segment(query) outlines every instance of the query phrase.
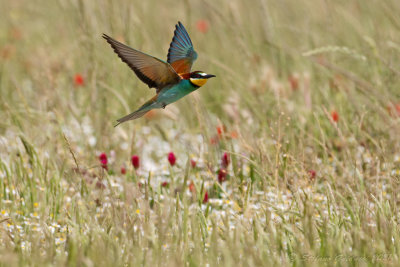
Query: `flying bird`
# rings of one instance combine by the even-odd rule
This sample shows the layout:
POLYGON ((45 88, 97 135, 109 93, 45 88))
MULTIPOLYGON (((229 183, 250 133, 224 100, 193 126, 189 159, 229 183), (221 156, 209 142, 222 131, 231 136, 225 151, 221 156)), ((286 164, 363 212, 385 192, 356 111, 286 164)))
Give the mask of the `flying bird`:
POLYGON ((116 126, 124 122, 142 117, 146 113, 153 109, 163 108, 196 90, 205 84, 209 78, 216 76, 202 71, 195 71, 191 72, 192 65, 197 58, 197 54, 193 47, 192 42, 185 28, 180 21, 175 28, 174 35, 168 53, 166 62, 162 60, 139 51, 119 42, 105 34, 103 36, 123 62, 124 62, 134 71, 138 78, 152 88, 156 88, 156 95, 146 102, 136 111, 117 120, 116 126))

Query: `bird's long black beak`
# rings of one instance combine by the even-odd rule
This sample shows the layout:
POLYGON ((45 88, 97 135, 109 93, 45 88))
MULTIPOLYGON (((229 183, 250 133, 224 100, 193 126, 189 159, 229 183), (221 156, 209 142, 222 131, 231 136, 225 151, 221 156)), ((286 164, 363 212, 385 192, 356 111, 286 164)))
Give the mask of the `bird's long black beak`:
POLYGON ((208 75, 203 76, 208 79, 213 77, 217 77, 216 76, 211 74, 206 74, 208 75))

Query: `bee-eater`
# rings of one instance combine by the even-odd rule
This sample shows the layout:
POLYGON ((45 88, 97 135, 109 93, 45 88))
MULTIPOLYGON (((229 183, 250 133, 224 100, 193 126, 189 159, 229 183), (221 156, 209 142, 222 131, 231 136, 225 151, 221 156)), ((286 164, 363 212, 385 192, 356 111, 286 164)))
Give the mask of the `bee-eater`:
POLYGON ((129 47, 117 41, 105 34, 103 36, 111 46, 116 54, 134 71, 138 78, 149 86, 149 88, 156 88, 156 95, 145 103, 136 111, 117 120, 118 124, 116 126, 126 121, 136 119, 141 117, 152 109, 164 108, 169 104, 174 102, 203 86, 208 79, 216 76, 200 71, 191 72, 192 63, 197 59, 197 54, 193 47, 191 40, 187 32, 182 23, 178 22, 175 29, 173 38, 168 51, 167 62, 154 57, 129 47))

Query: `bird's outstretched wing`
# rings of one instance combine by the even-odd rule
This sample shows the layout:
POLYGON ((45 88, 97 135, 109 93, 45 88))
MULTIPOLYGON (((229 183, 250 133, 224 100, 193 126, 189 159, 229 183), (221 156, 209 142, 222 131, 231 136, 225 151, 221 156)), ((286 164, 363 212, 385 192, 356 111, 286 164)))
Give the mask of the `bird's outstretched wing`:
POLYGON ((197 54, 193 47, 191 40, 186 30, 180 21, 178 23, 174 32, 174 36, 171 43, 168 51, 167 62, 171 64, 171 65, 178 74, 185 73, 190 73, 193 62, 197 59, 197 54))
POLYGON ((161 60, 151 56, 129 47, 117 41, 105 34, 103 36, 111 46, 115 52, 121 59, 124 62, 134 71, 139 78, 151 88, 156 88, 157 93, 163 88, 168 85, 178 83, 181 78, 170 64, 161 60))

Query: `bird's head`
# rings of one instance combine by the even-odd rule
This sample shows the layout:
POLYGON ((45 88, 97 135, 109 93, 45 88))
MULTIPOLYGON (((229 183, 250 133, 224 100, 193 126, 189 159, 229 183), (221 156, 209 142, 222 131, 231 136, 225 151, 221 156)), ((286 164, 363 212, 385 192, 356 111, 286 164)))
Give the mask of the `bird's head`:
POLYGON ((191 73, 189 79, 191 83, 198 87, 200 87, 204 85, 207 81, 209 78, 216 77, 215 75, 205 73, 205 72, 200 71, 196 71, 191 73))

